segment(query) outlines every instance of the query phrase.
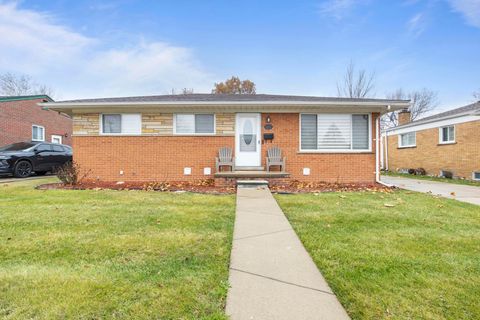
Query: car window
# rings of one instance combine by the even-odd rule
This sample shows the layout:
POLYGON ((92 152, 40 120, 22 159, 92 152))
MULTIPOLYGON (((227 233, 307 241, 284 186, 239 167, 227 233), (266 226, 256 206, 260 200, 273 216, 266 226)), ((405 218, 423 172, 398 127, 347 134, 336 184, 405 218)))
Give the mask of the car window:
POLYGON ((56 152, 65 152, 65 151, 62 146, 56 145, 52 145, 53 151, 56 152))
POLYGON ((36 144, 32 143, 24 142, 19 142, 21 143, 16 143, 0 147, 0 151, 18 151, 25 150, 34 146, 36 144))
POLYGON ((51 149, 50 145, 45 144, 41 144, 39 145, 34 149, 37 151, 51 151, 51 149))

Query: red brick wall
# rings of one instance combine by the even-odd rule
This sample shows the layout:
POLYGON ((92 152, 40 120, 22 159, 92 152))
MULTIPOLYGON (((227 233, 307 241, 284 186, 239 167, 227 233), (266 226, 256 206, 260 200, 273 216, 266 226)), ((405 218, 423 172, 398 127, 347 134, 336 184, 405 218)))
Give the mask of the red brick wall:
POLYGON ((343 183, 350 182, 354 182, 371 183, 375 181, 375 140, 375 118, 372 117, 372 152, 364 153, 300 153, 299 120, 299 114, 295 113, 287 114, 278 113, 274 114, 270 114, 271 122, 273 126, 273 130, 264 130, 267 114, 262 114, 262 134, 265 132, 274 133, 274 138, 273 142, 264 143, 262 147, 262 163, 265 163, 267 149, 274 145, 280 147, 286 157, 286 171, 290 173, 290 177, 295 180, 314 181, 339 182, 343 183), (303 172, 304 167, 310 168, 310 176, 304 176, 303 172))
POLYGON ((73 140, 74 160, 85 170, 91 169, 88 179, 98 179, 106 181, 182 181, 212 178, 215 171, 215 158, 220 147, 234 145, 234 136, 201 137, 190 136, 186 137, 172 136, 125 136, 121 137, 93 136, 84 137, 74 136, 73 140), (184 167, 191 167, 193 173, 189 176, 184 176, 183 171, 184 167), (203 173, 204 167, 211 167, 212 176, 206 176, 203 173), (120 170, 125 171, 122 176, 120 170))
MULTIPOLYGON (((176 136, 122 136, 118 137, 104 136, 73 137, 74 159, 84 169, 90 169, 89 178, 107 181, 162 181, 166 180, 177 181, 212 178, 203 174, 203 167, 212 167, 212 175, 215 170, 215 157, 220 147, 227 146, 234 148, 234 136, 201 137, 197 136, 180 137, 176 136), (193 173, 189 176, 184 176, 183 167, 191 167, 193 173), (124 173, 120 174, 121 169, 124 173)), ((374 152, 358 154, 302 154, 298 153, 299 145, 299 114, 270 114, 274 130, 268 131, 276 134, 273 143, 262 144, 262 164, 265 164, 266 148, 276 144, 281 147, 287 158, 287 170, 291 175, 291 179, 311 181, 371 183, 375 181, 375 156, 374 152), (310 176, 302 176, 303 167, 308 167, 312 170, 310 176)), ((262 115, 263 123, 267 115, 262 115)), ((372 140, 373 151, 376 145, 372 140)))
POLYGON ((51 135, 63 135, 63 144, 71 145, 72 122, 70 118, 50 110, 44 110, 36 104, 44 101, 41 99, 28 100, 0 102, 0 146, 21 141, 30 141, 32 138, 32 124, 43 126, 45 129, 45 141, 51 142, 51 135), (64 137, 66 133, 69 137, 64 137))

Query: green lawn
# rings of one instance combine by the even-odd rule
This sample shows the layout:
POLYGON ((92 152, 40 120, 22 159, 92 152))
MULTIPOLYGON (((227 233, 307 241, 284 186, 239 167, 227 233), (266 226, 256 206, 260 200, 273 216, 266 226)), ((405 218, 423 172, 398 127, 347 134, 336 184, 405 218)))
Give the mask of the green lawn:
POLYGON ((382 175, 388 176, 401 177, 423 180, 442 182, 449 183, 465 185, 478 186, 480 186, 480 181, 476 181, 463 179, 450 179, 439 177, 429 176, 413 175, 406 173, 400 173, 388 171, 389 172, 382 172, 382 175))
POLYGON ((480 319, 480 207, 466 203, 405 191, 399 191, 391 194, 377 193, 335 193, 291 195, 275 195, 313 259, 352 318, 359 319, 480 319))
POLYGON ((32 188, 39 180, 0 186, 0 318, 5 319, 113 319, 225 319, 224 307, 228 284, 228 268, 234 217, 234 196, 224 196, 136 191, 68 191, 59 190, 39 191, 32 188))

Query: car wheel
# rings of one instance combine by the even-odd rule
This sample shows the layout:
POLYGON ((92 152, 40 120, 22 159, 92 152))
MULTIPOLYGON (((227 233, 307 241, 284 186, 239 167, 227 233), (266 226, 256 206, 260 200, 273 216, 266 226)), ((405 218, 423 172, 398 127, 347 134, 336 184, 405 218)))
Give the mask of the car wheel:
POLYGON ((38 176, 43 176, 48 172, 46 171, 37 171, 34 173, 38 176))
POLYGON ((23 160, 25 161, 20 161, 16 164, 14 172, 14 176, 18 178, 24 178, 29 177, 32 173, 32 166, 30 162, 23 160))

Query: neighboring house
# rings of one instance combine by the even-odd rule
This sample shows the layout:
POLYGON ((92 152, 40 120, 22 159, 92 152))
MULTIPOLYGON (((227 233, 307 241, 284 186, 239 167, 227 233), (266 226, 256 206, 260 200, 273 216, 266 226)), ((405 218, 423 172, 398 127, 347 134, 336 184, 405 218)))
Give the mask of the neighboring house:
POLYGON ((44 107, 67 113, 73 117, 73 134, 74 160, 84 169, 90 171, 89 178, 107 181, 187 181, 214 178, 217 184, 231 184, 238 178, 268 178, 271 182, 288 180, 369 183, 373 183, 378 176, 377 131, 380 115, 388 111, 399 110, 408 107, 410 101, 394 100, 335 98, 272 95, 234 95, 188 94, 116 98, 91 99, 41 103, 44 107), (279 146, 286 158, 286 172, 265 172, 266 150, 273 146, 279 146), (215 159, 219 149, 225 146, 230 147, 234 152, 236 171, 215 173, 215 159))
POLYGON ((456 177, 480 180, 480 101, 469 105, 410 122, 410 113, 406 111, 399 112, 399 126, 386 130, 383 141, 384 149, 384 168, 391 171, 404 171, 410 169, 424 168, 428 175, 447 176, 451 173, 456 177))
POLYGON ((29 96, 0 96, 0 146, 18 142, 31 141, 44 141, 71 145, 72 122, 71 118, 65 114, 62 114, 56 111, 47 110, 37 104, 47 102, 54 102, 48 95, 33 95, 29 96))

